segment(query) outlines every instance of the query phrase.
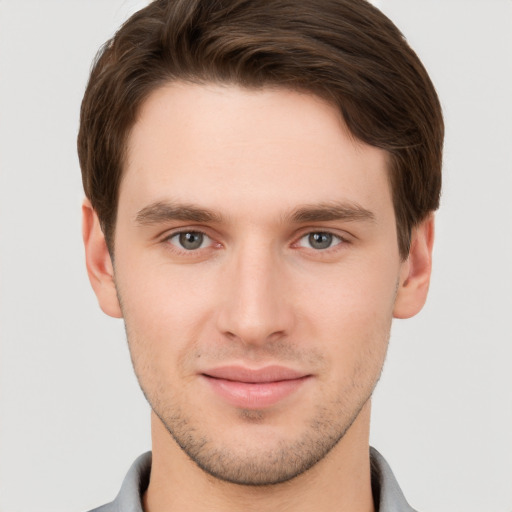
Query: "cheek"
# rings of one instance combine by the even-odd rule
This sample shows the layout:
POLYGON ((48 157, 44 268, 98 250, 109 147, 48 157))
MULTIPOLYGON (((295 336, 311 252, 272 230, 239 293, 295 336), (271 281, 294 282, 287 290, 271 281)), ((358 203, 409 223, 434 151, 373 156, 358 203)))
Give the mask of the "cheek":
POLYGON ((303 274, 301 290, 303 308, 325 325, 346 325, 378 327, 382 322, 386 323, 391 320, 398 276, 398 272, 391 265, 383 269, 378 265, 366 265, 341 267, 336 271, 326 270, 323 274, 315 273, 303 274))
POLYGON ((203 277, 195 280, 193 268, 177 269, 165 264, 150 262, 144 265, 138 264, 137 258, 116 267, 116 283, 123 313, 132 359, 138 378, 144 381, 155 380, 152 376, 158 376, 158 381, 167 382, 178 376, 186 378, 189 365, 184 363, 191 352, 197 353, 196 347, 199 339, 204 338, 204 329, 211 329, 211 322, 213 307, 211 283, 203 277))
POLYGON ((322 340, 323 348, 331 353, 331 362, 337 367, 343 368, 350 372, 357 372, 367 364, 381 365, 386 353, 391 324, 397 277, 395 272, 380 272, 369 268, 362 271, 341 272, 324 281, 325 285, 321 288, 310 283, 309 293, 304 294, 301 317, 310 332, 308 337, 314 340, 322 340))
POLYGON ((205 278, 204 274, 197 273, 192 265, 177 266, 150 260, 144 264, 142 258, 138 261, 134 258, 127 261, 122 268, 116 269, 116 280, 124 311, 140 326, 145 328, 144 332, 157 334, 160 329, 171 330, 178 328, 187 329, 193 326, 195 317, 208 306, 210 294, 211 280, 205 278))

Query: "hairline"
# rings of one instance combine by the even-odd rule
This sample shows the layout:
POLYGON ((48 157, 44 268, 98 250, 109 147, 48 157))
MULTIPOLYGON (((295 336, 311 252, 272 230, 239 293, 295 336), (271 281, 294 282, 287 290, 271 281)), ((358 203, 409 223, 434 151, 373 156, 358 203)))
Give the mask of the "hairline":
MULTIPOLYGON (((153 94, 162 89, 171 87, 177 84, 183 85, 202 86, 238 87, 250 91, 268 90, 283 91, 291 91, 306 95, 313 96, 317 99, 334 108, 339 117, 340 122, 345 132, 356 145, 366 145, 380 149, 384 152, 387 180, 393 204, 393 212, 395 219, 396 232, 399 251, 402 260, 407 259, 407 254, 402 254, 397 212, 395 202, 395 194, 392 177, 392 171, 394 156, 389 150, 371 144, 357 137, 350 129, 344 118, 341 108, 332 98, 328 98, 328 94, 321 94, 317 90, 296 84, 283 84, 267 79, 258 84, 252 83, 243 83, 239 80, 233 80, 210 77, 197 74, 190 74, 185 77, 168 75, 168 78, 156 81, 140 96, 132 121, 124 132, 123 136, 119 178, 116 194, 115 208, 108 226, 102 226, 110 256, 114 259, 115 247, 115 235, 121 187, 128 166, 129 150, 129 144, 133 130, 141 115, 144 106, 153 94)), ((411 232, 412 226, 408 234, 409 241, 411 232)))

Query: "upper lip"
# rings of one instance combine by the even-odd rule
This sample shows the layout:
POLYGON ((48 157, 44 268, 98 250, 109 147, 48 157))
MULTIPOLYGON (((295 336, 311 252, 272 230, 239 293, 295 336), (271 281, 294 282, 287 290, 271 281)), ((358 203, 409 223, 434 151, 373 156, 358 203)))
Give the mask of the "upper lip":
POLYGON ((278 365, 265 366, 261 368, 253 369, 247 367, 235 365, 212 368, 202 372, 205 376, 219 379, 249 383, 261 383, 274 382, 288 380, 293 380, 305 377, 309 374, 278 365))

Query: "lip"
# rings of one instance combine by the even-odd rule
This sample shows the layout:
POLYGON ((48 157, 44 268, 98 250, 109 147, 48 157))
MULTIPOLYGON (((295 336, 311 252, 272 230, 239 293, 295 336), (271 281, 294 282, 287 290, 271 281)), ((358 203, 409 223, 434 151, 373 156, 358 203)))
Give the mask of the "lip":
POLYGON ((272 365, 263 368, 253 369, 241 366, 225 366, 207 370, 201 374, 215 394, 231 405, 239 408, 250 409, 261 409, 273 406, 299 390, 312 376, 289 368, 276 365, 272 365))

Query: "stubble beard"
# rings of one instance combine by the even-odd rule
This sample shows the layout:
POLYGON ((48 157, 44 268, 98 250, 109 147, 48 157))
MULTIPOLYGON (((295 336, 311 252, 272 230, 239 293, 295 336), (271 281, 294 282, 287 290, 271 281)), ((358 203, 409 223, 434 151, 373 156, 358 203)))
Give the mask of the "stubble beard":
MULTIPOLYGON (((134 367, 142 390, 152 409, 174 441, 188 457, 201 469, 218 480, 244 486, 267 486, 279 484, 289 481, 309 470, 326 457, 343 438, 369 400, 380 377, 380 370, 371 381, 366 380, 363 386, 361 381, 352 382, 351 387, 340 392, 336 398, 329 403, 318 405, 310 420, 306 422, 300 433, 294 438, 288 436, 264 446, 249 441, 245 447, 229 442, 221 443, 214 432, 208 432, 208 417, 202 422, 192 413, 186 413, 169 391, 161 388, 149 396, 135 366, 134 367)), ((266 411, 239 410, 239 419, 246 424, 249 432, 252 425, 264 425, 266 420, 266 411)))
MULTIPOLYGON (((266 449, 261 446, 239 452, 227 446, 220 447, 216 445, 214 437, 197 431, 177 408, 172 413, 160 411, 150 403, 153 410, 175 442, 198 467, 213 477, 222 481, 245 486, 269 486, 285 483, 308 471, 327 456, 342 439, 370 398, 371 393, 359 405, 353 415, 337 423, 330 421, 328 412, 319 410, 316 419, 311 421, 300 438, 296 440, 282 440, 266 449)), ((242 411, 241 415, 248 419, 248 423, 261 421, 261 415, 254 411, 242 411)))
MULTIPOLYGON (((203 422, 198 417, 183 410, 175 390, 166 389, 154 382, 155 386, 147 385, 134 357, 131 337, 127 328, 125 315, 125 325, 132 362, 141 390, 152 409, 177 445, 200 469, 218 480, 244 486, 269 486, 285 483, 308 471, 325 458, 343 438, 370 399, 381 375, 389 340, 390 328, 387 332, 387 338, 379 341, 384 344, 384 352, 375 354, 369 347, 354 372, 352 382, 329 401, 317 406, 313 415, 305 424, 300 435, 293 439, 287 436, 268 446, 254 446, 249 442, 246 447, 234 446, 230 442, 220 445, 214 433, 208 432, 208 418, 203 422)), ((265 411, 239 410, 240 419, 248 425, 265 422, 265 411)), ((145 375, 158 375, 148 365, 141 363, 145 375)), ((293 348, 284 346, 283 353, 296 353, 293 348)))

